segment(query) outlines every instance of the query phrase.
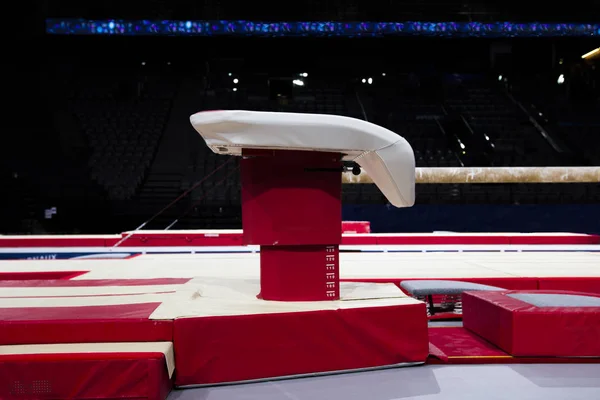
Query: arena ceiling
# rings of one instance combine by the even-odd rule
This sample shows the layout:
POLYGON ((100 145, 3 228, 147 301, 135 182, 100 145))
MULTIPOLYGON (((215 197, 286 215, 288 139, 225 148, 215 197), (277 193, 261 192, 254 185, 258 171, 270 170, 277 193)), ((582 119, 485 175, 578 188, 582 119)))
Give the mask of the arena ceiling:
POLYGON ((573 0, 568 2, 544 3, 538 6, 535 2, 527 2, 512 0, 468 1, 415 0, 407 1, 385 0, 304 0, 295 2, 258 0, 208 0, 186 1, 160 0, 106 0, 99 2, 82 2, 78 0, 65 0, 58 2, 45 0, 41 6, 46 17, 53 18, 75 18, 98 19, 112 18, 133 19, 176 19, 282 21, 465 21, 560 22, 588 22, 592 23, 600 21, 600 1, 596 0, 591 1, 573 0))

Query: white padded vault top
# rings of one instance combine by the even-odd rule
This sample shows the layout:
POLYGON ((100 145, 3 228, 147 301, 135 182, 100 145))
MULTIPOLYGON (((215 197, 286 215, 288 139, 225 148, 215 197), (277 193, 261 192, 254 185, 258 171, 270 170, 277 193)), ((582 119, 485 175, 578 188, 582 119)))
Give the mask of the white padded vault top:
POLYGON ((191 124, 215 153, 241 156, 243 148, 316 151, 342 153, 345 160, 353 160, 362 167, 390 202, 397 207, 411 207, 415 200, 415 160, 413 151, 409 143, 399 135, 380 126, 358 119, 334 115, 294 113, 260 112, 236 110, 198 112, 190 117, 191 124))

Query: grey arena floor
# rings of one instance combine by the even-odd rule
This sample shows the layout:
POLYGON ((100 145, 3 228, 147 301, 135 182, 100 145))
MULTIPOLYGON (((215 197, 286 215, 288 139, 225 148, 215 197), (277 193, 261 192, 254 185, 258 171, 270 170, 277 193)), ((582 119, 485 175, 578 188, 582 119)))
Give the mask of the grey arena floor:
POLYGON ((431 365, 317 377, 238 385, 180 390, 172 392, 167 400, 388 400, 399 399, 490 400, 494 399, 511 400, 589 400, 600 399, 600 364, 520 364, 518 365, 459 365, 445 366, 431 365))

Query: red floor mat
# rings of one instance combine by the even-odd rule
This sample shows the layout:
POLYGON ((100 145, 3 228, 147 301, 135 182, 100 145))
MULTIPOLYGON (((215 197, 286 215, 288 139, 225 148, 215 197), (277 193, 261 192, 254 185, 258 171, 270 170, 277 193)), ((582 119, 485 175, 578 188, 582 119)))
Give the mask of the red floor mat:
POLYGON ((473 333, 462 327, 439 327, 439 328, 429 328, 429 337, 430 343, 438 349, 450 359, 455 358, 466 358, 487 357, 485 358, 510 357, 505 352, 473 333))
POLYGON ((357 369, 425 361, 428 355, 427 324, 424 304, 402 305, 284 313, 270 313, 250 315, 179 318, 174 321, 174 342, 176 358, 176 384, 180 386, 200 384, 218 384, 255 379, 262 379, 293 375, 357 369))
POLYGON ((509 355, 477 335, 466 329, 461 327, 439 327, 435 328, 429 328, 429 350, 430 354, 427 363, 430 364, 494 364, 537 363, 600 363, 600 358, 594 357, 583 358, 569 357, 513 357, 509 355))

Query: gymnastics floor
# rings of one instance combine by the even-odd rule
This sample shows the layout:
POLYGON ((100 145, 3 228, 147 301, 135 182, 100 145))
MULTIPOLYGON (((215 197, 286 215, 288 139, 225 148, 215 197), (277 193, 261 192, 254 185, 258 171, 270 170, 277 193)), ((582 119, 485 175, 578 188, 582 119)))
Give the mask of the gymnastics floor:
MULTIPOLYGON (((390 309, 406 328, 405 335, 418 335, 422 327, 411 324, 421 317, 423 304, 402 292, 397 285, 405 279, 449 279, 464 280, 512 289, 553 289, 600 293, 600 245, 586 238, 584 242, 511 244, 503 238, 488 244, 346 244, 340 255, 341 300, 333 302, 266 302, 258 300, 260 267, 258 249, 230 246, 199 246, 191 249, 180 246, 129 246, 127 258, 31 259, 0 260, 0 376, 12 377, 9 393, 65 393, 70 387, 69 379, 79 379, 79 392, 70 398, 108 398, 118 395, 125 398, 164 399, 172 388, 249 381, 272 372, 272 366, 261 362, 258 349, 253 349, 246 365, 223 366, 221 375, 215 373, 214 360, 203 355, 216 345, 202 342, 209 326, 191 322, 227 316, 245 318, 248 322, 266 315, 275 330, 279 316, 337 310, 352 313, 364 306, 390 309), (24 365, 39 364, 35 374, 49 377, 26 381, 24 365), (56 365, 57 372, 68 363, 71 377, 50 373, 47 365, 56 365)), ((498 378, 485 386, 502 388, 502 379, 516 376, 515 385, 506 391, 528 390, 529 398, 560 398, 561 394, 568 393, 568 398, 595 398, 600 386, 591 376, 599 376, 597 360, 593 364, 534 365, 486 365, 468 366, 456 359, 450 363, 399 369, 247 385, 173 392, 169 398, 193 399, 248 398, 356 398, 362 392, 342 383, 349 380, 361 386, 373 381, 381 382, 369 395, 375 398, 439 398, 460 395, 455 382, 469 370, 471 374, 463 384, 477 393, 477 377, 498 378), (581 380, 560 371, 581 371, 581 380), (552 381, 558 385, 562 378, 564 388, 544 387, 552 381)), ((100 249, 87 243, 70 247, 48 245, 37 240, 35 247, 3 247, 5 254, 82 251, 92 253, 100 249)), ((250 325, 231 325, 225 329, 236 336, 223 336, 222 341, 235 339, 237 352, 251 348, 266 328, 259 328, 252 334, 250 325)), ((394 366, 432 364, 426 348, 407 344, 399 350, 404 358, 394 366)), ((470 362, 497 364, 503 359, 493 352, 488 359, 471 357, 470 362)), ((301 327, 316 332, 323 329, 316 320, 301 327)), ((297 376, 294 365, 280 365, 290 370, 286 376, 297 376)), ((305 362, 323 361, 307 353, 305 362)), ((432 341, 454 340, 439 334, 432 341)), ((332 326, 332 335, 342 342, 344 336, 337 336, 332 326)), ((232 353, 230 363, 239 356, 232 353)))

